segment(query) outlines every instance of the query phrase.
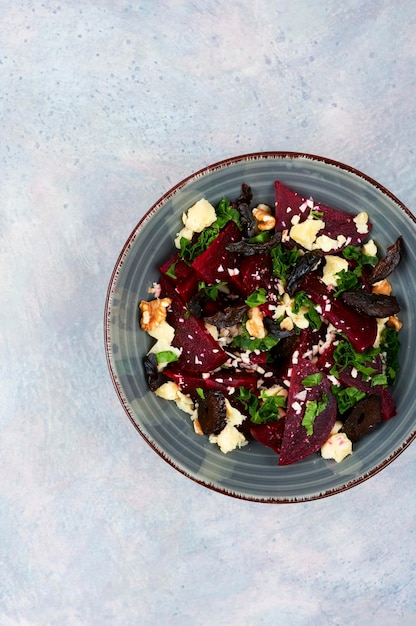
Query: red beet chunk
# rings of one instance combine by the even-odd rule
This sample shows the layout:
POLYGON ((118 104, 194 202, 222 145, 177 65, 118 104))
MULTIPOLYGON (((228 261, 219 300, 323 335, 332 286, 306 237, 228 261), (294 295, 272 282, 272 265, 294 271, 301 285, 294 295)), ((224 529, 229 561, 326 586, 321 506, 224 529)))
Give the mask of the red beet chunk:
POLYGON ((198 277, 195 273, 192 267, 181 259, 178 252, 177 252, 169 258, 159 269, 161 273, 166 279, 175 284, 176 290, 180 295, 183 301, 186 302, 195 294, 198 288, 198 277))
POLYGON ((164 374, 176 382, 183 393, 189 394, 194 398, 198 398, 197 389, 199 388, 205 390, 220 391, 223 395, 231 400, 234 394, 239 387, 244 387, 255 393, 257 385, 257 375, 253 372, 237 372, 224 370, 213 373, 208 377, 192 373, 180 371, 180 368, 176 365, 164 370, 164 374))
POLYGON ((328 438, 335 422, 337 413, 337 404, 331 390, 332 384, 324 374, 321 384, 307 388, 303 386, 302 381, 308 376, 320 372, 308 359, 300 359, 293 367, 291 378, 291 384, 288 397, 288 407, 285 419, 285 426, 278 465, 288 465, 301 460, 318 451, 328 438), (313 433, 308 435, 306 428, 301 424, 306 410, 307 401, 321 400, 324 393, 328 396, 328 403, 325 409, 316 416, 313 425, 313 433), (306 395, 304 399, 302 394, 306 388, 306 395))
POLYGON ((183 349, 177 364, 184 370, 194 372, 208 372, 217 368, 224 364, 228 357, 212 336, 208 333, 202 321, 191 314, 176 292, 173 284, 165 279, 161 281, 162 293, 164 297, 169 297, 172 301, 168 311, 167 318, 168 323, 175 329, 175 334, 172 345, 183 349))
MULTIPOLYGON (((396 406, 392 397, 388 390, 384 387, 380 385, 371 385, 371 379, 363 381, 360 374, 353 377, 352 374, 352 368, 348 366, 337 376, 341 384, 346 387, 354 387, 368 395, 372 394, 379 395, 382 401, 382 420, 385 421, 393 417, 397 414, 396 406)), ((375 363, 374 368, 378 372, 382 371, 379 363, 375 363)))
MULTIPOLYGON (((321 212, 323 214, 321 218, 325 223, 325 227, 319 232, 319 235, 326 235, 332 239, 336 239, 339 235, 343 235, 347 241, 336 249, 340 250, 348 244, 356 245, 361 243, 367 237, 368 233, 371 229, 371 224, 368 224, 368 231, 365 233, 359 233, 354 219, 355 215, 320 204, 313 204, 313 210, 321 212)), ((275 201, 276 231, 280 231, 291 228, 292 223, 291 221, 294 216, 298 216, 301 222, 307 218, 312 209, 312 201, 310 206, 307 205, 307 200, 295 192, 284 186, 280 181, 275 181, 275 201)))
MULTIPOLYGON (((221 231, 216 239, 210 244, 206 250, 193 261, 192 266, 200 280, 204 281, 209 284, 213 284, 222 281, 229 282, 234 269, 238 269, 238 255, 227 250, 227 245, 241 239, 241 233, 238 227, 234 221, 229 221, 221 231)), ((232 282, 236 282, 237 275, 232 282)))
POLYGON ((255 291, 262 288, 265 289, 269 301, 276 302, 277 284, 277 277, 273 276, 272 260, 270 254, 255 254, 242 258, 240 265, 240 276, 244 296, 247 297, 255 291))
POLYGON ((271 448, 278 454, 280 453, 285 425, 285 418, 282 418, 275 422, 270 421, 264 424, 252 425, 250 429, 250 433, 254 439, 263 445, 271 448))
POLYGON ((377 324, 376 319, 359 313, 346 305, 341 299, 335 298, 325 284, 315 275, 310 274, 305 277, 302 283, 301 287, 308 295, 315 305, 320 305, 322 312, 322 317, 328 322, 332 324, 339 332, 344 333, 351 343, 356 351, 360 353, 373 345, 377 335, 377 324))

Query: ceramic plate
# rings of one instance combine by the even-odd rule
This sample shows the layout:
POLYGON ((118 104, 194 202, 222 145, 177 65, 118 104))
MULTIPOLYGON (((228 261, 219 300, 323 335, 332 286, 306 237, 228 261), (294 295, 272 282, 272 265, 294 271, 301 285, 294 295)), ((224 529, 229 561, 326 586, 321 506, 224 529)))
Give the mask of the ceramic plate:
POLYGON ((415 217, 403 204, 381 185, 357 170, 332 160, 306 154, 269 152, 239 156, 209 166, 191 175, 165 194, 146 214, 133 230, 118 258, 108 289, 105 314, 105 346, 111 376, 118 396, 131 422, 149 445, 174 468, 202 485, 228 495, 253 501, 279 503, 307 501, 332 495, 352 487, 371 477, 389 464, 407 447, 416 436, 415 417, 416 386, 408 382, 416 380, 416 331, 411 319, 412 304, 416 303, 416 238, 415 217), (402 347, 400 359, 401 370, 393 394, 398 410, 398 415, 382 425, 355 445, 353 454, 340 463, 325 460, 316 454, 294 465, 279 467, 275 453, 255 442, 224 456, 207 438, 195 435, 189 416, 178 409, 174 403, 159 398, 148 390, 141 361, 153 342, 139 327, 137 313, 139 300, 149 299, 148 288, 158 281, 158 266, 174 252, 173 239, 182 226, 181 213, 203 196, 215 205, 224 195, 231 199, 238 197, 243 182, 251 186, 255 203, 264 202, 274 206, 274 183, 276 179, 306 197, 352 213, 367 211, 373 224, 372 237, 383 251, 402 234, 405 244, 405 257, 392 278, 394 292, 401 304, 400 320, 404 323, 400 335, 402 347))

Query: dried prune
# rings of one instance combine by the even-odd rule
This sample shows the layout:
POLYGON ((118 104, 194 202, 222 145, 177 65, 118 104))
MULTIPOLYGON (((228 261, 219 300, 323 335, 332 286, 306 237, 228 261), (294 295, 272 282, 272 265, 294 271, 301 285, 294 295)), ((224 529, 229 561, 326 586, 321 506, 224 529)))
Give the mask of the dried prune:
POLYGON ((283 330, 281 329, 279 324, 269 317, 264 317, 263 322, 266 329, 270 335, 278 339, 284 339, 293 335, 295 331, 283 330))
POLYGON ((373 284, 384 279, 394 271, 399 264, 402 257, 404 244, 403 238, 400 236, 396 241, 396 242, 387 248, 385 257, 379 260, 370 274, 368 280, 370 284, 373 284))
POLYGON ((370 394, 360 401, 354 406, 340 431, 345 433, 350 440, 354 443, 360 439, 376 426, 382 420, 382 399, 380 395, 370 394))
POLYGON ((206 435, 215 434, 219 434, 226 425, 226 405, 224 395, 218 391, 209 390, 204 392, 204 397, 199 400, 198 409, 198 421, 204 434, 206 435))
POLYGON ((249 307, 245 304, 227 307, 223 311, 219 311, 215 314, 211 316, 204 317, 204 321, 217 327, 218 328, 225 328, 241 323, 249 307))
POLYGON ((250 242, 246 239, 242 239, 238 241, 231 243, 226 246, 227 251, 234 253, 242 254, 244 256, 250 256, 255 254, 268 252, 278 244, 281 240, 281 233, 279 232, 271 236, 267 241, 263 242, 250 242))
POLYGON ((146 379, 148 386, 151 391, 155 391, 167 380, 166 376, 158 371, 158 364, 156 355, 154 353, 150 353, 144 357, 143 362, 145 373, 146 379))
POLYGON ((397 314, 400 310, 400 306, 397 300, 394 296, 382 294, 372 293, 362 290, 357 290, 353 291, 345 291, 340 296, 345 303, 361 313, 363 313, 371 317, 385 318, 397 314))
POLYGON ((314 250, 307 252, 297 260, 287 279, 286 290, 290 297, 293 297, 298 288, 301 281, 308 273, 318 268, 324 259, 324 255, 322 250, 314 250))
POLYGON ((252 213, 250 206, 253 197, 250 186, 244 183, 243 182, 241 189, 241 195, 236 199, 235 203, 240 213, 240 221, 243 233, 245 237, 250 238, 255 235, 255 231, 256 221, 252 213))

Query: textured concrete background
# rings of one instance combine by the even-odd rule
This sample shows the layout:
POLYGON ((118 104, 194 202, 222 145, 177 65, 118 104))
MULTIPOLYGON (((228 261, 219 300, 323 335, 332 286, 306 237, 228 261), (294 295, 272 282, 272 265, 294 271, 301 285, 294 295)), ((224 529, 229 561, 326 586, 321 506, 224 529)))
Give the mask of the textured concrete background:
POLYGON ((389 467, 366 483, 338 496, 307 504, 268 506, 234 500, 198 486, 168 466, 140 438, 127 419, 112 387, 103 348, 103 313, 107 284, 120 249, 139 218, 172 185, 206 164, 241 153, 268 150, 305 151, 343 161, 377 179, 416 212, 416 44, 416 14, 413 2, 270 0, 198 1, 56 0, 0 2, 0 120, 1 124, 0 287, 1 296, 0 497, 0 625, 218 626, 407 625, 416 623, 415 582, 415 492, 416 448, 412 445, 389 467))

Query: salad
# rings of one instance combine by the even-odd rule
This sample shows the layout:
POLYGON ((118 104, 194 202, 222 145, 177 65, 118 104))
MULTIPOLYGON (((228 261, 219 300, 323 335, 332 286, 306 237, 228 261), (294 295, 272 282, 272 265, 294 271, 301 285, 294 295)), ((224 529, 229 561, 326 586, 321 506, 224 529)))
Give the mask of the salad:
POLYGON ((196 435, 205 436, 225 454, 255 440, 275 451, 280 465, 289 465, 316 453, 339 463, 353 452, 354 443, 397 414, 391 391, 398 374, 400 307, 388 278, 403 258, 403 241, 400 236, 383 254, 371 237, 372 224, 366 211, 353 215, 305 198, 276 180, 274 206, 253 202, 253 191, 243 182, 240 195, 234 200, 223 197, 215 207, 203 197, 182 214, 183 227, 175 238, 176 250, 160 268, 160 281, 149 288, 150 298, 139 303, 139 324, 155 341, 143 361, 148 387, 157 395, 176 404, 190 415, 196 435))

